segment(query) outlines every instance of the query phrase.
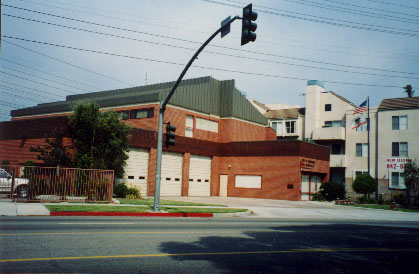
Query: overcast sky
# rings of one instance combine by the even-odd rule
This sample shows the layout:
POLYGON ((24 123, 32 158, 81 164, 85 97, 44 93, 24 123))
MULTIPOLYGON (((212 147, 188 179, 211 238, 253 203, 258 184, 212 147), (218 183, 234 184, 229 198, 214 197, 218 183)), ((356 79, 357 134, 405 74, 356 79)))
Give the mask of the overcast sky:
MULTIPOLYGON (((38 103, 65 100, 66 95, 172 81, 176 80, 185 65, 203 42, 220 26, 220 22, 228 16, 242 15, 242 8, 249 2, 218 0, 211 1, 189 0, 180 1, 170 0, 124 0, 116 1, 94 0, 89 1, 75 0, 44 1, 40 0, 1 0, 1 68, 0 78, 1 102, 0 121, 10 120, 10 110, 32 106, 38 103)), ((411 83, 419 96, 419 1, 365 0, 346 1, 342 0, 262 0, 253 2, 253 7, 258 13, 257 41, 240 47, 241 20, 232 23, 230 34, 223 38, 216 37, 194 63, 183 79, 210 76, 220 80, 235 79, 236 87, 247 94, 248 98, 264 103, 296 104, 304 106, 304 94, 307 80, 313 79, 323 81, 327 91, 332 90, 358 105, 370 95, 371 106, 377 106, 383 98, 405 97, 402 87, 411 83)))

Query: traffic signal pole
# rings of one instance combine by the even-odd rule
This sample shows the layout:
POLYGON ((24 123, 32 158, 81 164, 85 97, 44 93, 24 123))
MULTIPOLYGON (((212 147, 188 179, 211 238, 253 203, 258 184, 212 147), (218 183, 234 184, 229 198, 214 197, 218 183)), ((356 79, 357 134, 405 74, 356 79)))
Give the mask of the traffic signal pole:
POLYGON ((237 19, 242 19, 241 17, 235 16, 223 25, 215 32, 205 42, 198 50, 193 56, 187 64, 180 75, 164 101, 160 104, 159 113, 158 129, 157 148, 156 170, 155 183, 154 200, 153 211, 160 211, 160 194, 161 176, 162 154, 163 129, 164 115, 165 110, 167 104, 189 68, 201 52, 210 42, 214 38, 227 26, 237 19))

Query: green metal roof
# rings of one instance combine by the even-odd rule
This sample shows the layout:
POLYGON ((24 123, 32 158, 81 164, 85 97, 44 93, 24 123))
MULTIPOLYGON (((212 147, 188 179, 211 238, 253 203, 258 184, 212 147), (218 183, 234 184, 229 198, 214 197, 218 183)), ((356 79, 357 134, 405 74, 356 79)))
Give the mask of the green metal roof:
MULTIPOLYGON (((267 119, 236 89, 234 80, 220 81, 208 76, 206 77, 197 78, 182 81, 168 104, 192 110, 222 117, 233 117, 260 124, 267 125, 267 119)), ((163 101, 166 97, 174 83, 173 82, 159 84, 135 87, 123 89, 80 94, 67 96, 65 101, 46 103, 32 107, 14 110, 10 113, 13 117, 46 114, 71 111, 76 104, 80 102, 92 102, 98 104, 101 108, 144 103, 153 103, 163 101)))

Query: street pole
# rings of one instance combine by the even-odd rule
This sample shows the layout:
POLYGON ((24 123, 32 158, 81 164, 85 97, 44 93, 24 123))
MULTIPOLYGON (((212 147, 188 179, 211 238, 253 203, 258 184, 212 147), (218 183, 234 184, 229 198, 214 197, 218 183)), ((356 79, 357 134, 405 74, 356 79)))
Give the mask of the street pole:
POLYGON ((204 43, 193 56, 187 64, 175 83, 165 100, 160 104, 159 111, 158 133, 157 144, 156 171, 156 173, 154 199, 153 211, 160 211, 160 193, 161 175, 162 153, 163 127, 165 109, 167 104, 189 68, 204 48, 208 45, 210 41, 214 38, 227 26, 237 19, 241 19, 239 16, 235 16, 223 25, 207 39, 204 43))

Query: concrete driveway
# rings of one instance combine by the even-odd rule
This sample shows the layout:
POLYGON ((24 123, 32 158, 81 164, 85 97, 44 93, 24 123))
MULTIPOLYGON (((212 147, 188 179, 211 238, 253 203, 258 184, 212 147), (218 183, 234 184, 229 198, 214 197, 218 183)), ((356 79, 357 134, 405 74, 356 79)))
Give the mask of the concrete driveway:
POLYGON ((162 197, 161 199, 202 203, 226 205, 235 208, 246 208, 254 212, 250 217, 272 218, 302 220, 354 220, 377 221, 415 221, 419 222, 419 213, 372 209, 343 206, 328 202, 300 201, 291 201, 247 198, 223 197, 162 197))

